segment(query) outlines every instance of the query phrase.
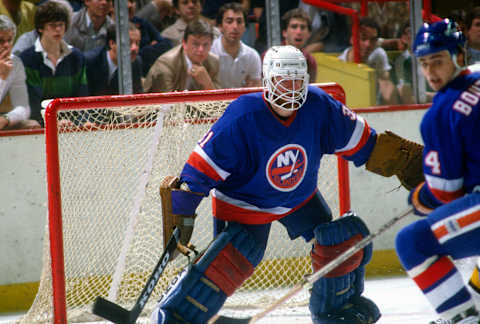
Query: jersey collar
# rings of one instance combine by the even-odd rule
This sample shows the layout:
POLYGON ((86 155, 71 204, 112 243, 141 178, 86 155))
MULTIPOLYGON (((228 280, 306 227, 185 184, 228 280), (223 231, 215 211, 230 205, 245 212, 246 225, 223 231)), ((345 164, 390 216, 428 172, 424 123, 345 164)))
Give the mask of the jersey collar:
POLYGON ((294 112, 292 115, 285 119, 280 117, 272 108, 269 102, 266 101, 264 97, 264 94, 262 94, 262 97, 266 106, 271 113, 277 121, 281 123, 283 126, 288 127, 291 125, 295 118, 298 110, 294 111, 294 112))

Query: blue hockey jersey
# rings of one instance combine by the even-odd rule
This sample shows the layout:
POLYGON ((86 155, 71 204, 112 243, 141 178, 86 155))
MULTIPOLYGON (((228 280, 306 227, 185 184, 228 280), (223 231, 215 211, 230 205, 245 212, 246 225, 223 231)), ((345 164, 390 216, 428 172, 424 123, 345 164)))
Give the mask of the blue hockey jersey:
POLYGON ((265 101, 261 92, 241 96, 230 104, 222 116, 196 145, 181 173, 181 181, 186 182, 192 191, 201 192, 208 195, 212 188, 213 215, 219 219, 249 224, 262 224, 271 222, 293 212, 311 198, 317 189, 318 171, 323 154, 336 154, 354 162, 358 167, 367 161, 376 140, 376 133, 363 119, 319 88, 310 86, 305 104, 286 120, 279 119, 265 101))
POLYGON ((432 105, 423 117, 420 128, 422 137, 425 145, 423 154, 424 162, 424 172, 426 181, 421 194, 429 207, 436 207, 449 202, 471 192, 475 187, 480 185, 480 73, 471 73, 467 70, 453 80, 436 94, 432 105))

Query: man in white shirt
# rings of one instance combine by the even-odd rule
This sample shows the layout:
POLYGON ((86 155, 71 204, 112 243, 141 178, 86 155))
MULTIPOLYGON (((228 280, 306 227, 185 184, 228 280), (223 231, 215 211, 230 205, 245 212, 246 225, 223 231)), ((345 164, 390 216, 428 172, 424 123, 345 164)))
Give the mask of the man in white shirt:
POLYGON ((40 124, 35 121, 28 119, 30 115, 30 106, 29 106, 27 89, 25 81, 26 78, 23 63, 19 58, 11 54, 11 52, 16 31, 16 27, 9 17, 0 14, 0 130, 35 128, 40 128, 40 124))
POLYGON ((261 60, 259 54, 252 48, 243 43, 241 39, 246 29, 246 12, 240 3, 232 2, 224 5, 220 8, 217 17, 217 25, 223 35, 213 41, 211 52, 219 56, 220 64, 219 77, 220 87, 225 88, 254 87, 261 86, 261 60))

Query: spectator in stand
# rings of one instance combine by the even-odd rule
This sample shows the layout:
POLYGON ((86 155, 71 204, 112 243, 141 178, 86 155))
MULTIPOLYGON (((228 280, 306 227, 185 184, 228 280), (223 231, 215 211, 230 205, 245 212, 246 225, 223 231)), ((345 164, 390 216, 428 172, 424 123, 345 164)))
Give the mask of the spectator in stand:
POLYGON ((169 50, 173 47, 171 41, 162 37, 159 31, 148 21, 135 16, 136 10, 136 4, 135 0, 127 0, 129 19, 137 27, 140 32, 141 37, 139 47, 140 45, 139 55, 142 61, 143 69, 142 75, 146 76, 150 68, 158 57, 169 50))
POLYGON ((213 27, 208 23, 202 20, 194 20, 188 24, 184 34, 182 44, 175 47, 158 58, 151 68, 144 82, 144 88, 146 92, 162 92, 192 90, 202 90, 219 89, 220 85, 218 80, 219 62, 218 56, 210 52, 211 47, 214 37, 213 27))
POLYGON ((231 2, 236 2, 241 4, 241 5, 247 14, 250 6, 250 0, 237 0, 239 1, 231 0, 207 0, 209 1, 204 1, 204 4, 202 8, 202 13, 201 11, 202 16, 206 18, 210 24, 215 25, 216 22, 218 26, 217 18, 220 8, 224 5, 231 2))
MULTIPOLYGON (((379 35, 382 37, 378 37, 377 44, 387 51, 392 50, 398 50, 402 51, 406 49, 403 45, 403 43, 400 38, 402 32, 401 28, 405 23, 409 22, 409 18, 410 2, 392 2, 394 1, 382 4, 378 2, 369 2, 368 7, 369 13, 369 17, 376 21, 379 26, 379 35)), ((430 23, 442 20, 442 18, 431 13, 427 17, 427 12, 422 8, 422 19, 426 22, 430 23)), ((351 6, 357 10, 361 7, 359 3, 356 3, 351 6)))
MULTIPOLYGON (((179 45, 184 37, 184 33, 189 22, 195 21, 200 19, 206 21, 200 14, 202 9, 202 5, 201 0, 173 0, 173 4, 179 17, 177 19, 174 24, 170 26, 163 30, 162 35, 164 37, 171 40, 174 46, 179 45)), ((218 37, 221 33, 214 27, 214 38, 218 37)))
POLYGON ((18 0, 0 0, 0 14, 5 15, 9 18, 15 23, 16 27, 16 32, 15 41, 24 33, 28 32, 34 29, 34 18, 36 7, 34 4, 28 1, 18 0))
POLYGON ((291 45, 301 50, 306 59, 308 67, 308 72, 310 76, 310 82, 316 82, 317 65, 315 60, 310 53, 303 49, 311 34, 312 28, 310 17, 303 9, 295 8, 286 12, 282 17, 281 23, 282 25, 282 35, 284 39, 284 45, 291 45))
POLYGON ((368 16, 376 22, 379 27, 378 33, 379 37, 377 41, 378 45, 383 47, 386 50, 403 50, 403 48, 399 48, 400 42, 401 29, 404 25, 406 21, 409 21, 409 5, 408 1, 393 2, 387 1, 381 3, 377 2, 372 2, 368 1, 368 16))
POLYGON ((174 23, 176 19, 175 9, 170 1, 164 0, 152 0, 138 11, 136 15, 138 17, 149 21, 160 33, 166 28, 174 23))
POLYGON ((16 27, 9 17, 0 14, 0 130, 35 128, 40 128, 40 123, 28 119, 30 115, 30 109, 27 90, 25 82, 25 73, 23 64, 19 58, 11 54, 12 45, 15 37, 16 27))
MULTIPOLYGON (((265 6, 266 2, 261 0, 251 0, 251 7, 258 22, 258 36, 255 42, 255 46, 254 46, 258 53, 262 53, 266 52, 267 48, 267 24, 266 11, 265 6)), ((279 14, 281 18, 286 12, 299 6, 299 0, 278 0, 279 10, 279 14)))
MULTIPOLYGON (((19 56, 21 52, 30 47, 34 45, 35 42, 38 37, 38 34, 35 29, 32 30, 23 34, 18 38, 13 47, 12 51, 15 55, 19 56)), ((70 22, 73 15, 73 9, 69 1, 65 0, 45 0, 47 1, 42 1, 41 4, 42 4, 48 1, 55 1, 62 4, 66 6, 66 7, 69 11, 70 17, 70 22)), ((69 25, 67 29, 70 27, 69 25)))
POLYGON ((212 47, 211 52, 219 56, 220 64, 219 77, 219 81, 222 88, 257 87, 261 86, 261 62, 260 57, 256 50, 244 44, 241 39, 246 29, 246 12, 240 3, 235 2, 231 2, 220 7, 217 18, 217 24, 222 34, 222 36, 214 40, 212 47))
POLYGON ((85 7, 73 15, 71 27, 65 35, 65 41, 83 52, 93 49, 97 47, 106 45, 106 38, 107 28, 114 23, 108 15, 112 7, 111 0, 84 0, 85 7))
MULTIPOLYGON (((377 104, 387 105, 396 104, 399 102, 399 97, 397 89, 393 83, 390 76, 391 65, 389 63, 387 55, 384 49, 378 46, 377 42, 379 29, 377 23, 372 19, 367 17, 365 18, 361 18, 359 24, 359 42, 360 62, 365 64, 372 68, 376 71, 377 85, 377 104)), ((339 59, 348 62, 354 62, 354 55, 352 47, 347 47, 339 57, 339 59)), ((351 43, 353 43, 353 39, 351 37, 351 43)))
MULTIPOLYGON (((110 25, 107 31, 107 45, 85 52, 87 78, 88 82, 89 95, 114 95, 119 94, 117 60, 116 28, 115 25, 110 25)), ((143 93, 141 80, 142 74, 142 65, 138 56, 140 40, 140 32, 134 24, 130 22, 129 29, 130 47, 131 59, 132 83, 133 93, 143 93)))
MULTIPOLYGON (((40 113, 42 100, 64 97, 76 97, 88 95, 85 61, 83 54, 77 49, 68 45, 63 39, 66 29, 69 24, 69 12, 65 6, 54 1, 48 1, 38 7, 35 16, 35 27, 40 37, 36 40, 35 45, 22 52, 20 56, 25 67, 27 85, 29 101, 32 113, 31 118, 37 120, 43 127, 43 120, 40 113)), ((78 118, 77 114, 72 114, 72 118, 78 118)), ((82 119, 75 122, 82 123, 82 119)))
POLYGON ((401 103, 406 104, 411 104, 415 103, 412 86, 412 71, 411 34, 410 22, 407 22, 402 26, 401 31, 400 41, 402 42, 402 47, 406 49, 395 59, 393 72, 396 80, 396 84, 399 94, 401 103))
MULTIPOLYGON (((402 43, 400 46, 405 49, 402 53, 395 58, 392 78, 394 80, 398 90, 400 103, 405 104, 413 104, 417 102, 414 97, 413 88, 412 65, 412 52, 411 50, 412 46, 410 22, 408 21, 404 23, 401 29, 402 33, 399 39, 402 43)), ((426 87, 425 98, 427 102, 431 102, 435 93, 426 82, 426 87)))
POLYGON ((480 62, 480 7, 475 7, 467 14, 466 25, 466 36, 467 40, 466 44, 467 58, 467 66, 475 63, 480 62))

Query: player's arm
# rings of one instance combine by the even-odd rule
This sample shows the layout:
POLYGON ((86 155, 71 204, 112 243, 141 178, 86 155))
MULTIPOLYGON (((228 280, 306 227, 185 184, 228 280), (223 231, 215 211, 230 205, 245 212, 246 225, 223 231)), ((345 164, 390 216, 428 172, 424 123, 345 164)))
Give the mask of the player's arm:
POLYGON ((447 204, 463 196, 472 190, 471 176, 466 174, 471 174, 472 167, 468 158, 469 152, 475 152, 480 148, 478 141, 478 119, 468 111, 456 111, 452 109, 450 114, 439 115, 436 119, 431 118, 423 122, 427 125, 434 121, 435 125, 440 118, 447 119, 443 124, 448 124, 452 126, 444 128, 423 127, 422 132, 425 142, 423 165, 425 177, 425 182, 419 185, 410 193, 409 202, 415 209, 417 215, 427 215, 434 209, 442 205, 447 204))
POLYGON ((412 189, 408 197, 408 202, 414 209, 414 214, 421 216, 425 216, 432 212, 436 208, 442 204, 432 195, 425 182, 421 182, 416 188, 412 189))
POLYGON ((366 164, 366 169, 377 174, 387 177, 395 175, 398 177, 402 185, 409 191, 423 181, 422 156, 423 146, 403 138, 389 131, 380 134, 376 134, 375 130, 369 126, 366 120, 349 109, 346 106, 342 105, 337 111, 342 113, 333 114, 331 121, 332 127, 335 127, 335 154, 339 155, 359 166, 366 164))
MULTIPOLYGON (((201 146, 198 143, 194 150, 190 155, 179 177, 167 176, 162 182, 160 188, 160 192, 162 203, 163 227, 163 235, 164 241, 168 240, 175 226, 180 228, 181 236, 180 243, 187 245, 192 235, 196 210, 202 199, 207 196, 212 188, 225 179, 220 176, 214 169, 215 163, 210 159, 201 146)), ((225 178, 225 173, 221 175, 225 178)))
POLYGON ((337 101, 332 98, 327 98, 333 108, 331 114, 328 118, 329 131, 332 145, 335 154, 349 161, 352 161, 357 167, 365 164, 374 145, 376 137, 376 133, 374 129, 370 127, 365 119, 337 101))
MULTIPOLYGON (((427 143, 424 150, 423 166, 425 173, 425 181, 416 186, 410 193, 408 198, 408 202, 414 209, 416 214, 422 216, 427 215, 435 209, 456 199, 462 197, 465 193, 463 172, 464 174, 464 155, 461 151, 461 145, 454 145, 453 142, 447 145, 453 148, 449 150, 439 149, 437 145, 433 147, 427 143)), ((456 136, 447 136, 451 139, 456 136)))
POLYGON ((165 247, 173 232, 174 227, 179 227, 181 236, 179 242, 186 246, 189 243, 193 230, 196 209, 205 195, 201 193, 191 191, 186 184, 181 184, 179 177, 167 176, 162 180, 160 187, 160 192, 162 207, 163 233, 164 245, 165 247))
POLYGON ((239 134, 235 125, 224 120, 229 118, 226 111, 223 118, 219 119, 197 144, 184 165, 179 178, 173 177, 167 177, 162 184, 163 191, 162 198, 162 210, 164 217, 164 241, 170 237, 174 225, 181 229, 182 236, 181 241, 183 245, 187 244, 191 236, 196 210, 202 199, 207 196, 212 189, 217 187, 225 181, 231 174, 229 170, 237 170, 242 169, 241 162, 246 159, 238 159, 236 152, 243 156, 240 146, 234 137, 234 133, 239 134))

